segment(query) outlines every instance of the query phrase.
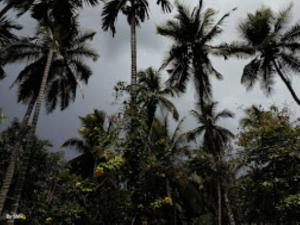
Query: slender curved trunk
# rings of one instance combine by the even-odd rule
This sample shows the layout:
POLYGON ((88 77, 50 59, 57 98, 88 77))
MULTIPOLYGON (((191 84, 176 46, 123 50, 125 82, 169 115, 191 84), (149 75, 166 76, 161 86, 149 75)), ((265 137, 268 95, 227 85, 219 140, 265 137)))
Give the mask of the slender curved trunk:
POLYGON ((272 60, 273 63, 277 72, 281 79, 284 83, 288 89, 293 98, 298 105, 300 105, 300 100, 294 90, 290 82, 285 76, 280 69, 275 60, 272 60))
POLYGON ((7 198, 8 193, 15 173, 17 157, 17 151, 12 151, 12 152, 9 159, 10 162, 7 168, 7 170, 4 177, 0 192, 0 215, 1 215, 4 208, 5 202, 7 198))
POLYGON ((131 92, 131 96, 134 101, 135 98, 135 86, 137 83, 137 49, 136 44, 137 46, 136 39, 136 20, 135 16, 132 16, 131 19, 131 25, 130 23, 131 31, 131 85, 133 86, 133 90, 131 92))
POLYGON ((21 126, 21 129, 23 129, 28 126, 30 118, 32 114, 36 100, 33 96, 29 103, 26 111, 23 118, 21 126))
MULTIPOLYGON (((35 135, 38 122, 41 108, 44 97, 45 92, 46 90, 46 86, 50 69, 53 57, 54 52, 52 48, 53 47, 50 47, 47 58, 47 60, 44 71, 43 76, 42 82, 40 87, 39 94, 37 98, 35 109, 32 122, 32 128, 29 135, 29 140, 27 144, 26 145, 26 151, 23 158, 21 166, 20 171, 16 185, 15 193, 13 197, 14 201, 14 202, 11 209, 11 213, 14 214, 17 212, 22 194, 23 188, 25 181, 28 168, 31 156, 31 152, 27 149, 31 148, 34 142, 34 135, 35 135)), ((8 221, 8 225, 14 224, 14 221, 8 221)))
POLYGON ((0 18, 4 16, 5 16, 5 14, 14 6, 11 4, 6 4, 4 8, 2 10, 1 8, 0 14, 0 18))
POLYGON ((222 225, 222 193, 220 181, 218 181, 217 188, 218 204, 218 225, 222 225))
POLYGON ((229 223, 231 225, 236 225, 233 212, 231 206, 228 196, 228 193, 227 188, 224 188, 224 199, 227 210, 227 212, 229 223))
POLYGON ((35 135, 36 130, 38 122, 42 104, 44 99, 45 91, 46 93, 46 87, 50 69, 52 63, 54 52, 54 50, 50 47, 47 58, 46 66, 45 67, 42 81, 41 86, 39 91, 39 95, 38 95, 35 109, 32 122, 32 134, 35 135))
MULTIPOLYGON (((6 171, 2 186, 1 185, 0 194, 0 216, 2 212, 3 211, 5 202, 7 198, 7 196, 15 174, 17 160, 18 152, 19 148, 20 150, 20 146, 19 142, 13 146, 10 158, 9 159, 9 164, 6 171)), ((22 121, 20 129, 21 131, 21 135, 20 139, 22 139, 25 134, 23 132, 24 128, 28 127, 28 122, 32 113, 34 106, 35 102, 35 98, 32 98, 28 106, 22 121)))

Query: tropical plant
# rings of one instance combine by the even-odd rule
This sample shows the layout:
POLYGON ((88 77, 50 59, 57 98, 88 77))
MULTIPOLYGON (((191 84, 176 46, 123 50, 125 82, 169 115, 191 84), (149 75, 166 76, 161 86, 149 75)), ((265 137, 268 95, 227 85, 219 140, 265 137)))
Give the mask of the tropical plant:
POLYGON ((162 109, 164 109, 172 114, 173 118, 178 121, 179 115, 175 105, 167 98, 168 95, 173 96, 174 94, 172 90, 168 88, 163 87, 160 73, 151 67, 147 69, 138 73, 138 84, 136 88, 137 90, 137 98, 139 103, 141 103, 142 110, 146 109, 147 113, 147 123, 149 128, 151 128, 158 106, 162 109))
MULTIPOLYGON (((88 65, 82 60, 85 58, 89 58, 96 60, 98 56, 96 52, 87 45, 87 41, 92 40, 95 34, 94 32, 85 32, 83 33, 74 34, 67 40, 73 43, 59 46, 58 51, 54 54, 49 71, 45 96, 46 106, 47 111, 51 112, 56 109, 59 104, 61 110, 66 109, 70 103, 75 101, 77 89, 82 89, 81 83, 83 82, 87 84, 92 72, 88 65)), ((19 74, 12 86, 18 85, 18 101, 29 105, 24 117, 24 123, 27 124, 37 99, 41 85, 42 80, 42 76, 38 76, 44 68, 47 56, 48 41, 42 32, 40 36, 36 36, 34 40, 25 40, 15 43, 8 48, 13 61, 25 60, 30 59, 30 64, 25 67, 19 74), (38 39, 41 38, 39 46, 35 43, 35 39, 38 39)), ((37 34, 43 30, 37 30, 37 34)))
MULTIPOLYGON (((105 31, 110 30, 112 31, 113 37, 116 32, 115 24, 118 16, 121 13, 125 15, 130 26, 131 32, 131 84, 136 86, 137 82, 137 60, 136 37, 136 26, 138 26, 142 23, 149 18, 149 0, 106 0, 104 6, 102 14, 102 27, 105 31)), ((158 0, 157 4, 161 6, 162 10, 165 12, 171 12, 171 5, 169 0, 158 0)))
POLYGON ((196 119, 200 126, 193 129, 188 132, 188 139, 192 140, 199 136, 203 134, 203 148, 208 152, 210 152, 217 156, 221 154, 229 140, 234 137, 233 133, 227 129, 218 125, 219 119, 233 118, 233 113, 225 109, 220 112, 216 112, 217 102, 206 103, 204 107, 201 112, 201 106, 198 104, 197 106, 200 111, 194 110, 191 111, 192 116, 196 119))
POLYGON ((238 144, 243 150, 242 155, 246 164, 247 173, 240 181, 240 196, 243 196, 242 204, 238 207, 244 212, 241 223, 248 223, 245 221, 249 221, 259 224, 262 220, 265 223, 273 224, 285 222, 285 223, 294 224, 299 220, 299 202, 296 201, 299 195, 299 189, 295 188, 299 186, 299 176, 300 170, 299 166, 300 157, 298 151, 300 143, 299 142, 300 128, 299 119, 293 119, 288 108, 279 108, 272 105, 269 109, 259 108, 259 117, 252 115, 258 112, 251 107, 248 111, 253 113, 245 114, 245 119, 253 121, 250 123, 242 124, 242 129, 239 135, 238 144))
POLYGON ((283 10, 278 13, 274 13, 270 8, 263 8, 253 13, 248 14, 247 18, 239 25, 239 30, 243 40, 232 44, 232 48, 240 49, 242 53, 243 48, 250 50, 248 53, 253 57, 249 63, 244 68, 243 74, 240 82, 245 85, 247 89, 251 89, 258 80, 266 94, 272 93, 276 73, 280 77, 281 81, 285 84, 296 103, 300 106, 300 100, 292 86, 292 82, 290 77, 287 73, 300 73, 300 59, 298 53, 300 49, 299 40, 300 42, 300 24, 298 23, 290 25, 291 10, 293 6, 289 6, 288 8, 283 10))
POLYGON ((210 60, 209 56, 214 54, 218 55, 223 48, 219 49, 218 46, 213 46, 213 42, 217 36, 223 32, 222 25, 224 21, 229 15, 229 13, 224 15, 215 23, 215 17, 217 13, 213 8, 204 9, 202 0, 200 0, 198 6, 191 11, 182 4, 176 3, 177 13, 174 19, 166 21, 165 25, 156 27, 158 34, 172 39, 174 43, 171 47, 168 55, 165 59, 161 69, 168 68, 168 72, 170 73, 169 83, 170 87, 175 88, 184 93, 188 81, 192 76, 199 98, 198 100, 203 106, 205 101, 209 99, 212 95, 212 91, 210 78, 213 74, 218 79, 222 79, 222 75, 215 69, 210 60))
POLYGON ((96 176, 96 167, 100 161, 109 157, 111 144, 116 136, 114 132, 112 131, 113 127, 112 121, 106 121, 110 118, 103 111, 95 110, 93 113, 89 114, 84 117, 80 117, 81 122, 83 126, 79 129, 79 133, 82 139, 72 138, 66 141, 61 147, 72 147, 77 149, 81 154, 70 162, 75 171, 78 171, 79 175, 83 175, 83 177, 96 176))
MULTIPOLYGON (((199 124, 200 126, 195 128, 188 132, 188 139, 192 140, 201 135, 203 135, 203 149, 207 152, 212 154, 216 166, 216 170, 218 174, 222 174, 221 165, 225 148, 228 143, 234 136, 232 132, 225 128, 220 126, 217 124, 220 119, 228 118, 232 118, 233 114, 228 110, 224 110, 218 113, 216 112, 217 102, 213 102, 211 103, 207 103, 202 106, 198 104, 199 111, 193 110, 191 112, 199 124)), ((218 224, 221 225, 222 223, 222 179, 220 175, 217 182, 218 204, 218 224)))
POLYGON ((19 25, 8 19, 4 16, 0 16, 0 80, 4 78, 5 76, 5 72, 3 68, 3 67, 5 64, 5 46, 11 42, 17 40, 17 36, 13 33, 13 31, 17 30, 21 30, 19 29, 23 28, 19 25))
MULTIPOLYGON (((88 33, 81 35, 78 34, 77 29, 70 29, 68 33, 62 34, 58 26, 46 20, 40 22, 36 35, 33 39, 25 39, 11 45, 7 50, 9 53, 6 57, 8 62, 14 62, 27 61, 32 62, 23 72, 19 78, 23 81, 23 76, 28 78, 28 75, 43 74, 34 87, 38 89, 33 89, 32 84, 25 80, 24 84, 28 86, 23 89, 27 95, 22 96, 23 100, 30 102, 29 106, 23 121, 23 128, 28 125, 29 118, 35 103, 35 109, 32 122, 32 129, 29 135, 35 135, 43 99, 44 99, 49 81, 49 86, 47 98, 52 100, 50 107, 55 107, 59 95, 61 102, 61 108, 65 108, 69 103, 70 99, 75 99, 76 93, 76 87, 80 80, 87 81, 91 73, 90 69, 82 62, 82 58, 91 58, 95 61, 98 56, 92 49, 87 46, 85 42, 92 39, 95 33, 88 33), (36 65, 42 65, 41 70, 37 71, 36 65), (29 84, 31 90, 27 90, 29 84)), ((22 183, 25 178, 26 170, 30 155, 28 153, 22 163, 24 168, 23 173, 19 175, 20 185, 16 192, 18 195, 16 198, 16 203, 13 211, 17 210, 19 200, 21 195, 22 183)), ((12 182, 15 166, 10 166, 7 175, 5 185, 2 186, 1 192, 7 193, 12 182)), ((14 156, 20 147, 17 143, 13 148, 14 153, 11 155, 14 156)), ((5 199, 1 199, 0 210, 2 211, 5 199)), ((13 162, 16 158, 11 157, 11 165, 16 165, 13 162)), ((30 142, 33 138, 29 138, 28 146, 32 146, 30 142)), ((36 80, 35 77, 30 79, 36 80)), ((7 196, 3 194, 4 198, 7 196)))

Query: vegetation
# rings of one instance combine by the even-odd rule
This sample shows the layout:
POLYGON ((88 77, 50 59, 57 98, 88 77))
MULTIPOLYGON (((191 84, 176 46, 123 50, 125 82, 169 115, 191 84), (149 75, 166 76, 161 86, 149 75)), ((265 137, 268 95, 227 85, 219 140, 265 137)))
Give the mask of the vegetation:
MULTIPOLYGON (((265 107, 253 105, 246 108, 239 129, 235 132, 225 126, 224 119, 234 119, 234 113, 226 109, 221 110, 213 97, 214 89, 211 81, 212 75, 221 80, 223 76, 214 67, 210 56, 249 58, 250 62, 244 68, 241 83, 250 89, 258 80, 266 94, 271 94, 276 74, 286 86, 296 103, 300 103, 290 76, 300 72, 300 24, 289 25, 291 6, 277 13, 268 8, 262 8, 253 13, 248 14, 238 27, 242 39, 228 43, 217 43, 215 38, 227 28, 223 23, 230 13, 225 14, 216 20, 217 13, 213 8, 205 8, 205 2, 200 0, 194 9, 190 9, 179 1, 158 0, 156 4, 165 12, 175 11, 171 18, 157 28, 158 34, 171 39, 172 44, 159 71, 150 66, 146 70, 137 71, 136 27, 149 18, 150 0, 63 0, 29 1, 4 0, 0 12, 0 79, 11 76, 4 65, 19 64, 23 67, 12 85, 17 88, 18 102, 28 105, 21 122, 16 119, 0 133, 0 224, 115 225, 211 225, 215 224, 298 225, 300 220, 300 118, 292 114, 290 108, 277 106, 265 107), (82 90, 82 83, 87 84, 93 73, 86 60, 96 61, 100 55, 88 45, 96 33, 83 31, 79 25, 78 15, 85 5, 93 7, 102 5, 102 27, 104 31, 111 30, 114 36, 117 17, 121 14, 126 15, 131 31, 131 81, 129 85, 121 81, 115 85, 115 90, 119 109, 111 116, 100 108, 79 118, 81 125, 78 129, 79 136, 68 139, 61 146, 64 151, 75 150, 79 154, 69 161, 62 152, 53 153, 50 141, 39 139, 37 129, 42 107, 51 112, 57 109, 66 110, 76 99, 78 89, 82 90), (197 96, 194 108, 188 116, 194 120, 194 126, 189 130, 184 127, 184 120, 176 107, 174 97, 186 92, 189 80, 193 81, 197 96), (36 20, 37 28, 33 37, 24 37, 17 35, 16 30, 22 29, 17 20, 25 12, 36 20), (16 14, 16 20, 8 19, 7 12, 16 14), (168 79, 164 83, 163 70, 168 72, 168 79)), ((5 117, 0 108, 0 124, 5 117)))

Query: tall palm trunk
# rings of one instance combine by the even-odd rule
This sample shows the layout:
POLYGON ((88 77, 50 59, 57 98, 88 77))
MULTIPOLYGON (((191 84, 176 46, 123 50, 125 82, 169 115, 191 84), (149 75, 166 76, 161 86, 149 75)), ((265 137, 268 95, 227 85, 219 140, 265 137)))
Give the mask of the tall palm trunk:
POLYGON ((153 103, 150 103, 147 108, 147 124, 150 131, 151 128, 154 120, 156 109, 157 107, 155 103, 151 104, 153 103))
POLYGON ((217 188, 218 205, 218 225, 222 225, 222 194, 221 185, 220 181, 218 181, 217 188))
POLYGON ((30 118, 32 114, 36 100, 33 96, 29 103, 26 111, 23 118, 21 126, 21 129, 23 129, 27 126, 28 126, 30 118))
POLYGON ((15 173, 17 157, 17 151, 12 151, 11 156, 10 154, 9 164, 7 168, 7 170, 4 177, 0 192, 0 215, 1 215, 4 208, 5 201, 6 201, 9 190, 12 183, 13 178, 15 173))
POLYGON ((18 155, 18 151, 20 148, 20 142, 23 138, 24 134, 25 136, 24 130, 28 125, 29 120, 33 110, 35 102, 35 98, 32 98, 28 106, 24 116, 23 119, 20 129, 21 133, 20 134, 20 141, 17 142, 12 148, 11 157, 10 155, 9 163, 0 191, 0 215, 2 213, 7 196, 8 193, 13 180, 14 175, 15 175, 17 159, 18 155))
POLYGON ((232 225, 236 225, 233 212, 231 206, 228 196, 228 193, 227 188, 224 188, 224 199, 227 210, 228 220, 229 218, 229 224, 232 225))
POLYGON ((299 106, 300 104, 300 100, 294 90, 290 82, 285 76, 280 69, 275 60, 273 60, 273 63, 277 72, 281 79, 287 87, 293 98, 296 102, 299 106))
MULTIPOLYGON (((50 46, 44 71, 42 81, 37 99, 37 100, 33 117, 32 124, 32 128, 29 135, 29 140, 27 145, 26 146, 26 151, 23 158, 22 163, 20 170, 20 171, 16 185, 15 193, 13 198, 14 202, 12 206, 11 213, 13 214, 17 212, 19 205, 23 189, 30 160, 31 152, 27 149, 31 148, 34 143, 34 137, 36 130, 39 118, 40 112, 46 89, 46 86, 52 61, 54 52, 52 46, 50 46)), ((7 225, 14 224, 14 221, 8 221, 7 225)))
POLYGON ((134 15, 131 18, 131 25, 130 23, 131 31, 131 84, 133 87, 131 94, 132 99, 135 99, 135 92, 137 81, 137 59, 136 34, 136 19, 134 15))

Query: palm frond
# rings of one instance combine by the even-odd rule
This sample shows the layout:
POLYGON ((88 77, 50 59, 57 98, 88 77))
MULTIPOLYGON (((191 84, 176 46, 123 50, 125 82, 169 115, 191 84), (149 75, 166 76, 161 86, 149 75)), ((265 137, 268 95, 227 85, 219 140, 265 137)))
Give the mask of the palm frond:
POLYGON ((281 41, 284 42, 291 42, 298 41, 300 37, 300 23, 298 23, 294 25, 285 32, 282 36, 281 41))
POLYGON ((251 60, 251 62, 247 64, 244 68, 243 75, 242 73, 241 83, 246 86, 246 87, 248 90, 252 88, 254 88, 253 87, 255 83, 258 79, 259 78, 258 73, 260 69, 260 65, 261 63, 259 59, 255 58, 256 59, 251 60))
POLYGON ((237 59, 242 59, 247 58, 255 54, 255 49, 244 42, 238 42, 236 41, 229 44, 225 43, 215 46, 210 46, 211 52, 211 53, 218 56, 222 56, 226 59, 229 57, 233 56, 239 58, 237 59))
POLYGON ((219 119, 232 118, 234 117, 234 113, 230 112, 232 111, 226 110, 224 110, 222 111, 216 115, 215 120, 218 121, 219 119))
POLYGON ((160 5, 164 13, 165 12, 170 13, 172 10, 172 5, 170 1, 168 0, 157 0, 157 4, 160 5))
POLYGON ((290 19, 291 11, 293 4, 290 4, 287 8, 279 12, 277 16, 276 17, 274 25, 274 34, 279 33, 288 23, 290 19))
MULTIPOLYGON (((225 13, 227 14, 224 14, 210 30, 211 31, 208 31, 202 39, 201 43, 206 43, 210 41, 219 34, 223 31, 222 27, 221 27, 225 19, 230 16, 230 13, 225 13)), ((234 8, 233 11, 235 10, 234 8)))
POLYGON ((298 74, 300 71, 300 59, 296 54, 290 53, 286 53, 282 52, 280 55, 280 58, 282 62, 283 63, 280 63, 285 65, 285 68, 287 68, 296 74, 298 74))
POLYGON ((63 143, 62 147, 65 148, 70 147, 74 147, 80 152, 85 153, 86 151, 86 147, 83 141, 79 139, 75 138, 71 138, 69 139, 65 142, 63 143))
POLYGON ((164 97, 160 97, 159 100, 160 100, 160 104, 168 111, 170 112, 175 120, 178 120, 179 118, 179 114, 176 107, 171 101, 164 97))
POLYGON ((12 21, 8 20, 5 16, 1 17, 0 18, 0 46, 4 46, 4 44, 7 44, 13 41, 15 41, 17 40, 17 36, 12 32, 14 31, 22 29, 22 26, 21 26, 17 24, 12 21))
POLYGON ((198 127, 193 129, 187 132, 186 135, 188 141, 192 141, 196 139, 196 137, 197 137, 202 134, 205 130, 205 126, 200 126, 198 127))
POLYGON ((118 15, 122 9, 126 6, 127 2, 127 0, 108 0, 105 4, 103 8, 102 15, 102 26, 103 30, 108 31, 106 30, 111 30, 111 31, 113 35, 114 36, 116 32, 115 25, 117 18, 118 15))

